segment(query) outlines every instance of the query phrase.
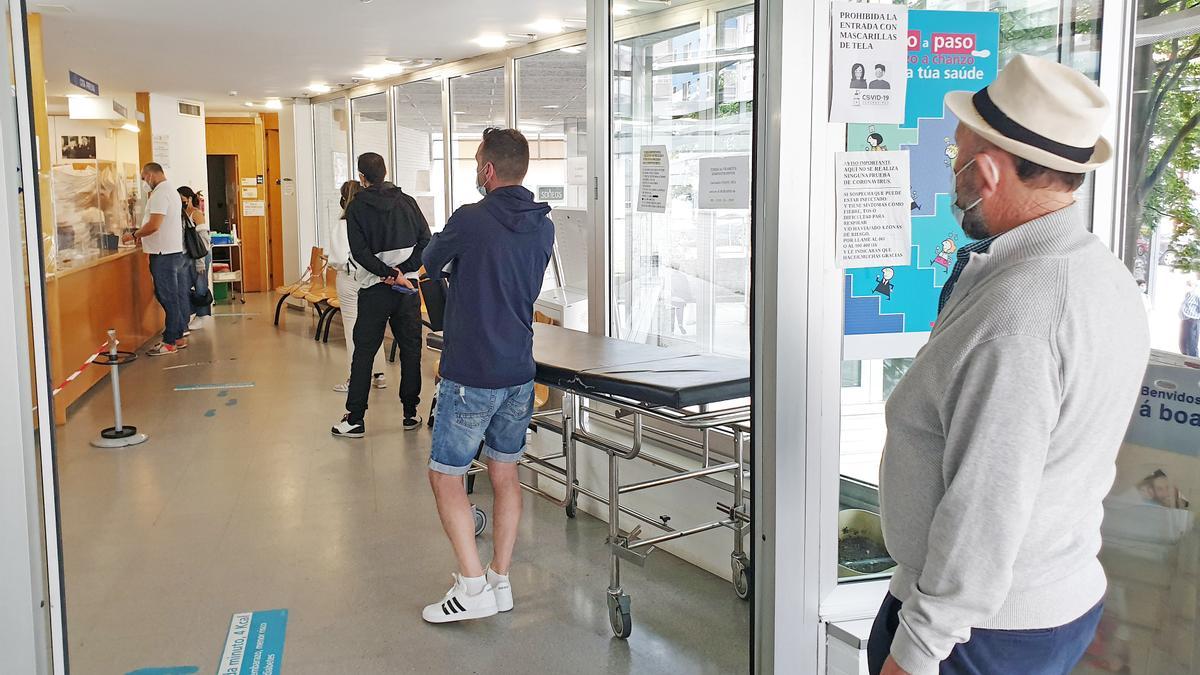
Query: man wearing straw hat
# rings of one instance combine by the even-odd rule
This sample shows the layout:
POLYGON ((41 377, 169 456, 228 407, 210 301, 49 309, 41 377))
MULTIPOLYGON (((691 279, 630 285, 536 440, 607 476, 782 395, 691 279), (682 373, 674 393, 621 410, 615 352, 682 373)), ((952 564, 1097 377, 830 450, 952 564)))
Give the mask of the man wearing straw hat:
POLYGON ((1102 503, 1115 477, 1114 461, 1132 412, 1149 353, 1148 327, 1135 282, 1119 260, 1087 228, 1088 216, 1073 197, 1086 175, 1112 157, 1111 144, 1099 134, 1109 111, 1104 94, 1086 77, 1062 65, 1019 55, 982 91, 949 93, 945 103, 959 120, 952 203, 965 231, 976 242, 963 246, 943 291, 936 328, 886 406, 887 436, 881 468, 881 507, 886 544, 898 566, 872 632, 868 651, 872 673, 1068 674, 1094 637, 1106 589, 1105 573, 1098 560, 1102 503))

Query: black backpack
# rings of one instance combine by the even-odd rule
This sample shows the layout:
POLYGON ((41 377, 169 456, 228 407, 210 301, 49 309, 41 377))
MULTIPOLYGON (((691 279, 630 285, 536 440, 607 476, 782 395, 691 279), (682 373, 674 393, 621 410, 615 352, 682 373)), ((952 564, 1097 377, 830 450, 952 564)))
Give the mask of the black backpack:
POLYGON ((208 247, 202 236, 199 233, 195 225, 185 211, 182 215, 183 223, 183 241, 185 253, 191 258, 195 260, 201 259, 206 257, 208 253, 208 247))

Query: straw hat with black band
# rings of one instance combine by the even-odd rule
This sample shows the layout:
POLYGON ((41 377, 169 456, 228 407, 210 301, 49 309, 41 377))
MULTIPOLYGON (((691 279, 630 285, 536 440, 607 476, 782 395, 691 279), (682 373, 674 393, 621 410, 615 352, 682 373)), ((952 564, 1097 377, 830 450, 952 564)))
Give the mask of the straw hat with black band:
POLYGON ((1100 134, 1109 112, 1109 103, 1102 91, 1086 76, 1066 66, 1036 57, 1018 55, 1009 62, 993 83, 976 92, 957 91, 946 94, 946 105, 962 123, 988 141, 1016 156, 1055 170, 1071 173, 1088 173, 1112 158, 1112 144, 1100 134))

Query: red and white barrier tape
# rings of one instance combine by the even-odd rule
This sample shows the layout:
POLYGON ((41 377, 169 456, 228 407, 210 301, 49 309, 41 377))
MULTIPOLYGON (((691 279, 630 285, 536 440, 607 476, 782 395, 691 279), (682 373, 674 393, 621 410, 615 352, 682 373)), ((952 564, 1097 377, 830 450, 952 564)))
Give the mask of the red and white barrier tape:
POLYGON ((102 354, 108 353, 108 344, 106 340, 97 352, 93 354, 84 362, 82 366, 66 378, 63 383, 53 390, 52 396, 56 396, 69 384, 76 379, 102 354))

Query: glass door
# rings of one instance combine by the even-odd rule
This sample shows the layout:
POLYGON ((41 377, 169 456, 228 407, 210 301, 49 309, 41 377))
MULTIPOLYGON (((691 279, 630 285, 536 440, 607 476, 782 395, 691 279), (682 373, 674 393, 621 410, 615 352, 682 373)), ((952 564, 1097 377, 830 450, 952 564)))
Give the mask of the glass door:
POLYGON ((40 17, 26 19, 22 3, 9 2, 0 50, 8 59, 0 79, 4 94, 0 99, 0 214, 0 366, 0 423, 6 431, 0 446, 0 538, 5 544, 0 560, 0 601, 8 619, 0 637, 0 658, 6 672, 67 672, 65 604, 58 519, 53 403, 50 389, 43 256, 54 255, 53 233, 44 233, 39 203, 49 204, 49 144, 41 145, 42 157, 36 157, 34 100, 45 100, 44 79, 41 62, 31 63, 25 41, 32 31, 40 36, 40 17), (39 167, 48 167, 39 182, 39 167))

